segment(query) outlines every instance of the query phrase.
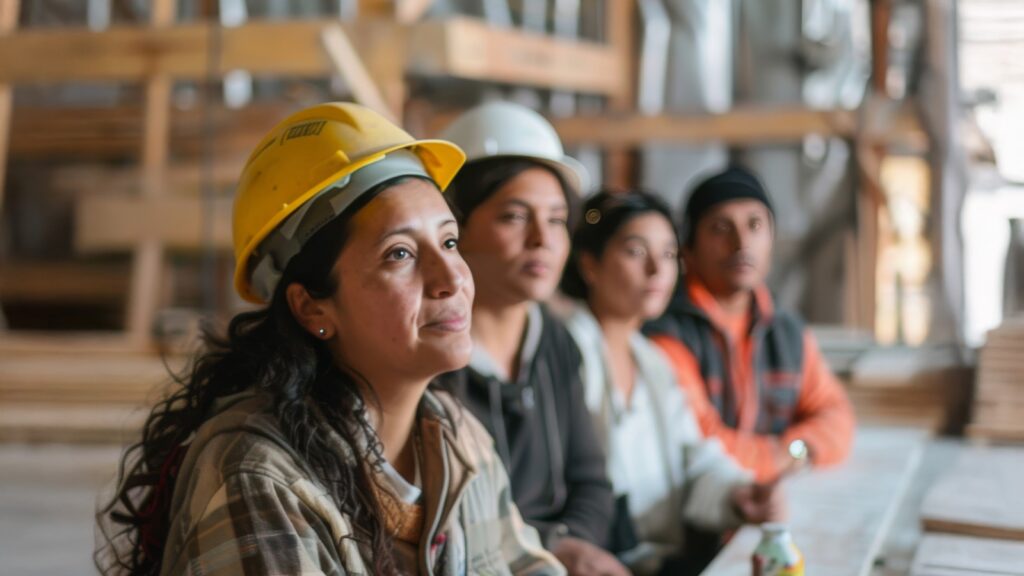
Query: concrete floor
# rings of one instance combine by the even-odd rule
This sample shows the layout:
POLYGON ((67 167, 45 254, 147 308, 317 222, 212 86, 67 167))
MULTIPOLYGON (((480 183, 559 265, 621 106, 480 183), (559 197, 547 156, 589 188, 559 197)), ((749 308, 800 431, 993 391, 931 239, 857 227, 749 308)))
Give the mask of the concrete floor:
POLYGON ((93 574, 92 553, 94 546, 94 516, 100 491, 113 481, 121 448, 114 446, 85 446, 0 444, 0 575, 23 576, 41 575, 54 576, 93 574))

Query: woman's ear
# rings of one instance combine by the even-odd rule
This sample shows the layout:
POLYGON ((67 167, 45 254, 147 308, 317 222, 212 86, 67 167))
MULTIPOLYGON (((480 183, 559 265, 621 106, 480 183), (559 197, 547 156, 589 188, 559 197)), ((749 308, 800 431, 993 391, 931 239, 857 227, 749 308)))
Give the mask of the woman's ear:
POLYGON ((335 330, 335 324, 322 303, 311 296, 305 287, 298 283, 294 282, 287 286, 285 294, 291 313, 298 323, 308 332, 316 338, 326 340, 334 336, 335 330))
POLYGON ((591 286, 596 282, 598 263, 597 259, 592 253, 586 252, 582 252, 579 257, 578 264, 581 277, 583 281, 587 286, 591 286))

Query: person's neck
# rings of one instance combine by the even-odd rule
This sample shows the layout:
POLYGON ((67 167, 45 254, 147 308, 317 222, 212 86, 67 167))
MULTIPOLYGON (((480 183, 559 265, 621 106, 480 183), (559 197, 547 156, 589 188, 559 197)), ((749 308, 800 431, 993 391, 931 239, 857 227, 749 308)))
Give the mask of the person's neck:
POLYGON ((634 368, 630 338, 640 329, 642 323, 641 319, 634 317, 625 317, 605 312, 597 305, 590 303, 589 307, 601 329, 609 357, 610 368, 613 372, 613 382, 629 403, 635 385, 634 368))
POLYGON ((642 322, 639 318, 618 316, 604 311, 597 306, 590 304, 589 309, 600 326, 606 343, 610 350, 622 351, 629 350, 631 336, 639 330, 642 322))
POLYGON ((485 349, 494 361, 513 379, 515 378, 516 360, 527 322, 530 302, 525 302, 509 306, 479 301, 474 304, 471 332, 474 341, 485 349))
MULTIPOLYGON (((375 384, 374 391, 363 391, 370 414, 371 422, 383 448, 383 456, 402 477, 411 482, 415 475, 415 448, 413 437, 419 403, 430 381, 391 382, 386 385, 375 384)), ((376 382, 380 380, 370 380, 376 382)))
POLYGON ((714 294, 713 295, 720 308, 726 315, 733 316, 738 316, 747 314, 750 310, 753 294, 752 290, 745 289, 733 292, 714 294))

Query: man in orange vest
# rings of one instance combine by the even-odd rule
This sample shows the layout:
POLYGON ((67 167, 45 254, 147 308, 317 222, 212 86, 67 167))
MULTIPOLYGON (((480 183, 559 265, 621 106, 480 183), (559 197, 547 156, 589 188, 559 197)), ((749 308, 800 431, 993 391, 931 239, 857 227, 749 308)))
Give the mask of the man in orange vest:
POLYGON ((827 465, 842 461, 850 450, 855 423, 850 401, 821 354, 814 336, 795 315, 776 309, 765 281, 770 268, 775 212, 765 189, 757 178, 744 168, 733 166, 703 181, 691 194, 684 211, 682 256, 686 271, 664 316, 646 329, 671 360, 681 387, 686 391, 705 435, 719 438, 728 452, 761 481, 769 481, 802 464, 827 465))

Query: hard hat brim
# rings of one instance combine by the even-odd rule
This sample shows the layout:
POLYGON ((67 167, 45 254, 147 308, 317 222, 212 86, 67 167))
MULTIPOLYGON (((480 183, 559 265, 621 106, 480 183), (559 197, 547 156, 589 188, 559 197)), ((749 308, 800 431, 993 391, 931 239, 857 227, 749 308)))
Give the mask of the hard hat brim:
POLYGON ((407 142, 378 150, 326 178, 279 212, 260 229, 238 255, 235 265, 234 283, 237 293, 245 300, 254 304, 265 304, 266 302, 252 291, 250 279, 250 260, 253 253, 263 240, 289 216, 317 195, 323 187, 374 162, 395 151, 407 149, 416 154, 435 183, 443 193, 465 162, 465 155, 459 147, 449 141, 434 139, 407 142))

